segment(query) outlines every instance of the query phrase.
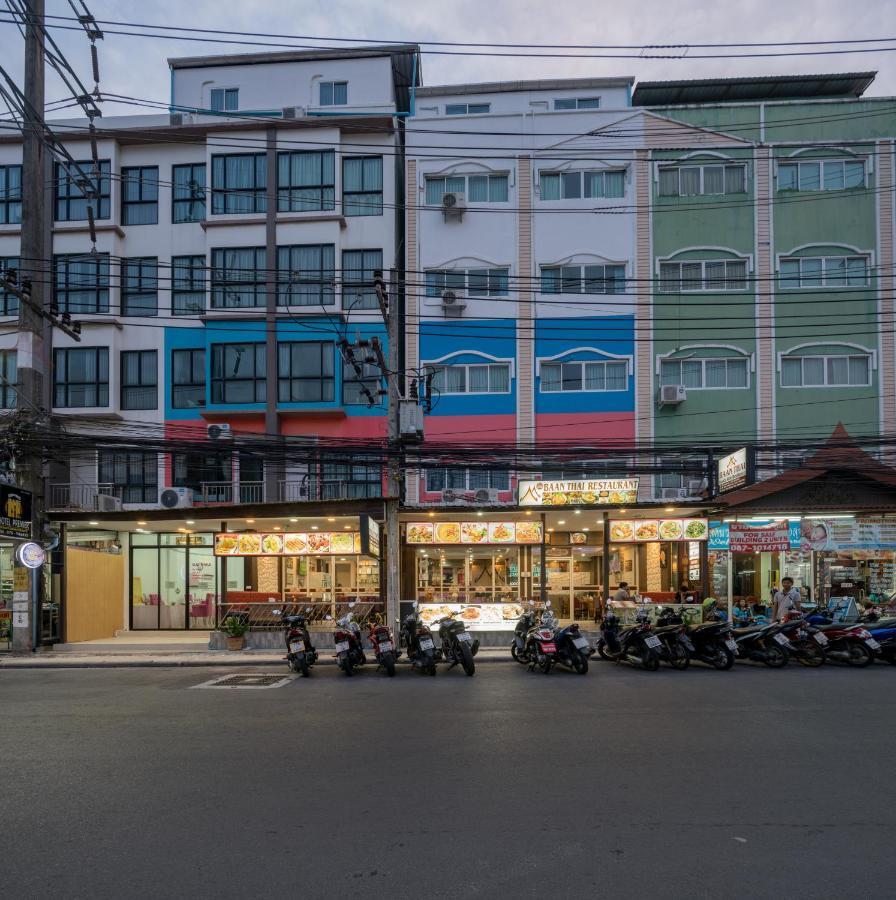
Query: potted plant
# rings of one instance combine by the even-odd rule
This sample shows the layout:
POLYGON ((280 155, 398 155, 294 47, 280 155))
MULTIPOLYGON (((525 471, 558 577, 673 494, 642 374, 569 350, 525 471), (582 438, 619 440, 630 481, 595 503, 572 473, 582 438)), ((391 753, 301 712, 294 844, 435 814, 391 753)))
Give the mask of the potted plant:
POLYGON ((248 617, 231 614, 225 617, 221 623, 220 628, 227 636, 227 644, 229 650, 236 651, 243 649, 245 645, 245 634, 249 630, 248 617))

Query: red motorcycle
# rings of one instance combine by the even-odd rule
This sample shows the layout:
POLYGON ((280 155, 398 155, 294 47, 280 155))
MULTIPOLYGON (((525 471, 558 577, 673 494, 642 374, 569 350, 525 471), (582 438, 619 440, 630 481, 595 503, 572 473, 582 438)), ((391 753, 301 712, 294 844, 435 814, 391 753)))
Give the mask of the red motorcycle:
POLYGON ((371 644, 377 664, 385 669, 389 677, 394 677, 396 668, 396 661, 401 652, 395 647, 392 634, 379 617, 375 617, 370 621, 368 638, 371 644))
POLYGON ((873 663, 875 651, 881 647, 869 631, 861 625, 853 624, 833 623, 831 624, 815 624, 819 631, 827 640, 826 653, 827 659, 843 662, 855 667, 863 668, 873 663))

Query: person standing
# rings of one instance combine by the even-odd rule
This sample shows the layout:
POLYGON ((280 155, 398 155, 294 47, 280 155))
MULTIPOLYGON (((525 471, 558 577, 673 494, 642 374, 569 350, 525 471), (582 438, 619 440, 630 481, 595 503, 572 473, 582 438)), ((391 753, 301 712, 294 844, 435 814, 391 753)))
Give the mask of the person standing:
POLYGON ((773 600, 774 604, 773 617, 776 620, 783 620, 791 611, 801 611, 801 595, 798 589, 794 585, 793 579, 789 577, 784 577, 781 582, 781 588, 775 592, 773 600))

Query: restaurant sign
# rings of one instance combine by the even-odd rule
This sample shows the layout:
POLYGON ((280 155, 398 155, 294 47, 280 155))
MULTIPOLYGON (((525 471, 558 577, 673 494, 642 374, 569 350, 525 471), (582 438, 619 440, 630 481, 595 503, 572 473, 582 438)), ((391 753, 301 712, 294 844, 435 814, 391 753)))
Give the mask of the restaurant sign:
POLYGON ((610 520, 610 529, 609 538, 612 543, 632 542, 637 543, 663 541, 706 541, 709 534, 709 522, 702 518, 689 518, 687 519, 638 520, 610 520))
POLYGON ((457 544, 478 545, 501 544, 539 544, 542 539, 542 526, 540 522, 527 521, 521 522, 429 522, 407 523, 407 545, 444 545, 457 544))
POLYGON ((361 554, 369 556, 379 558, 381 553, 380 525, 373 517, 366 515, 360 515, 361 554))
POLYGON ((308 533, 265 533, 251 532, 237 533, 227 532, 215 534, 214 556, 253 556, 291 556, 361 554, 361 533, 348 531, 336 532, 323 532, 313 531, 308 533))
POLYGON ((789 550, 791 546, 790 533, 790 523, 786 520, 779 520, 767 525, 756 525, 739 522, 729 523, 729 550, 736 552, 756 552, 789 550))
POLYGON ((637 502, 639 479, 635 477, 618 479, 530 481, 520 480, 518 490, 519 506, 615 505, 631 505, 637 502))
POLYGON ((742 448, 720 459, 718 463, 718 490, 720 494, 746 485, 748 480, 748 455, 747 448, 742 448))
POLYGON ((32 536, 32 493, 9 485, 0 485, 0 536, 9 537, 21 540, 29 540, 32 536))

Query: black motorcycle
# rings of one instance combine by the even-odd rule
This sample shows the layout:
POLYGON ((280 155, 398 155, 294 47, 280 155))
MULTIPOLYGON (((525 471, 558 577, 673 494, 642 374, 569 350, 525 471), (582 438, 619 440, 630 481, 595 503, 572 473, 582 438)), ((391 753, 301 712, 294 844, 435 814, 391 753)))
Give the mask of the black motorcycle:
POLYGON ((290 670, 301 673, 302 677, 308 677, 310 673, 310 668, 317 661, 318 655, 312 644, 307 627, 307 620, 304 614, 282 616, 287 654, 287 660, 290 670))
POLYGON ((514 632, 514 637, 510 648, 513 659, 519 663, 525 665, 530 662, 527 650, 528 634, 536 627, 537 621, 537 613, 533 608, 522 613, 516 624, 514 632))
POLYGON ((459 663, 468 677, 475 674, 475 663, 474 658, 479 649, 479 641, 473 639, 472 635, 467 631, 463 622, 449 616, 440 620, 439 624, 438 633, 441 644, 441 654, 443 659, 450 663, 449 670, 459 663))
POLYGON ((597 652, 603 659, 617 662, 626 661, 631 664, 640 666, 649 671, 655 671, 659 668, 662 645, 660 638, 653 634, 650 623, 645 614, 639 614, 636 625, 620 628, 619 618, 612 611, 605 616, 600 625, 601 636, 597 644, 597 652))
POLYGON ((337 620, 334 635, 337 664, 347 676, 352 676, 355 670, 368 662, 363 649, 363 641, 359 624, 355 621, 353 612, 349 611, 346 615, 337 620))
MULTIPOLYGON (((719 614, 703 624, 686 625, 684 644, 691 659, 700 661, 719 670, 729 670, 733 667, 738 646, 731 636, 730 624, 719 614)), ((680 613, 669 607, 662 609, 657 621, 658 626, 680 625, 685 624, 680 613)))
POLYGON ((732 629, 732 636, 736 643, 738 658, 759 662, 773 668, 784 667, 789 661, 790 653, 796 651, 786 634, 782 634, 782 622, 774 622, 766 624, 732 629))
POLYGON ((435 642, 429 628, 421 620, 417 611, 406 616, 400 627, 400 640, 407 650, 408 659, 414 667, 432 676, 436 675, 436 653, 435 642))

